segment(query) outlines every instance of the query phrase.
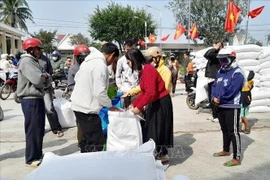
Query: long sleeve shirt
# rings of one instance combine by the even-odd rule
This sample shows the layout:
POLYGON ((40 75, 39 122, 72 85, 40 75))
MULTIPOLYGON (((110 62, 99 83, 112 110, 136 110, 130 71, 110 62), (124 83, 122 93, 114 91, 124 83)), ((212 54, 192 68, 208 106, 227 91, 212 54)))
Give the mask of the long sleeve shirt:
POLYGON ((165 87, 165 84, 159 73, 157 71, 152 65, 148 64, 146 64, 140 74, 141 81, 140 82, 141 93, 140 94, 135 101, 131 102, 133 106, 138 108, 139 109, 143 109, 144 106, 153 102, 169 94, 165 87))

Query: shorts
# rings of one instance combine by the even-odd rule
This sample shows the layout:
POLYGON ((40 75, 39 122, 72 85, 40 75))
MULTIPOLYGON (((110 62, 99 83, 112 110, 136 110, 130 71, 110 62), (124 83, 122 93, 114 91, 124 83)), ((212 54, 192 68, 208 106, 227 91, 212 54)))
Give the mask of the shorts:
POLYGON ((241 105, 240 117, 246 117, 249 113, 249 106, 245 107, 244 107, 241 105))

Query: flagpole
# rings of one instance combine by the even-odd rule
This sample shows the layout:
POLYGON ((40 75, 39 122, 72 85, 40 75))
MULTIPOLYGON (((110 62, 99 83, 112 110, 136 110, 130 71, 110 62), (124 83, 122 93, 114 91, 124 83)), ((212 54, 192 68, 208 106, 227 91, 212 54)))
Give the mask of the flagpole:
POLYGON ((189 9, 191 9, 190 5, 191 7, 191 0, 189 0, 188 4, 189 3, 188 5, 189 7, 188 6, 189 10, 188 15, 189 13, 188 18, 188 34, 187 32, 188 36, 188 52, 190 49, 190 35, 189 37, 190 29, 190 14, 191 10, 189 9))
POLYGON ((246 26, 245 39, 244 44, 248 43, 247 42, 248 34, 248 30, 249 18, 248 14, 250 10, 250 6, 251 0, 248 0, 247 14, 246 26))

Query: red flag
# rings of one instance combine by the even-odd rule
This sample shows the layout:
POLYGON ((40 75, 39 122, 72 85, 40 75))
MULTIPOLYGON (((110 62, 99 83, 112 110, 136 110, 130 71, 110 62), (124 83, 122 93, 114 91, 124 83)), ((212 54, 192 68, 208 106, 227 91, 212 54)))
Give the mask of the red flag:
POLYGON ((178 24, 176 30, 174 37, 174 40, 180 39, 178 38, 187 30, 180 24, 178 24))
POLYGON ((145 46, 145 42, 140 39, 139 38, 139 42, 140 46, 145 46))
POLYGON ((168 34, 168 35, 163 37, 161 40, 161 41, 165 41, 169 38, 170 34, 168 34))
POLYGON ((237 6, 231 1, 228 3, 228 7, 227 14, 225 24, 225 30, 231 33, 233 33, 233 32, 235 28, 239 17, 241 12, 241 9, 237 6))
POLYGON ((248 17, 249 15, 252 19, 256 17, 263 11, 264 7, 265 6, 261 6, 261 7, 255 9, 249 12, 248 13, 248 17))
POLYGON ((196 22, 193 24, 192 30, 191 28, 190 33, 190 37, 193 41, 195 38, 198 38, 198 32, 196 22))
POLYGON ((154 35, 150 33, 149 39, 149 43, 154 43, 157 39, 158 38, 154 35))

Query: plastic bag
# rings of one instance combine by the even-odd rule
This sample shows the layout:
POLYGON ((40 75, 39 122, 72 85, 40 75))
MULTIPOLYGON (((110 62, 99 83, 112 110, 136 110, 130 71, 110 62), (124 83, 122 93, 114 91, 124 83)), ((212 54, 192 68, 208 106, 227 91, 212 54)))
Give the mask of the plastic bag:
POLYGON ((74 113, 72 109, 71 108, 71 102, 67 100, 64 98, 56 98, 53 103, 54 103, 55 108, 58 115, 59 121, 60 125, 61 123, 62 128, 66 128, 75 127, 76 125, 76 118, 74 113))
POLYGON ((140 119, 129 111, 121 112, 116 112, 108 111, 109 122, 110 122, 108 126, 107 147, 107 151, 114 151, 129 150, 137 148, 142 144, 142 132, 140 123, 140 119))

